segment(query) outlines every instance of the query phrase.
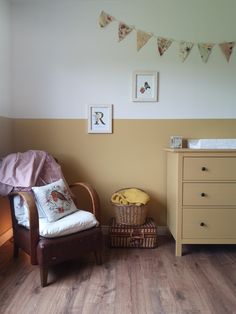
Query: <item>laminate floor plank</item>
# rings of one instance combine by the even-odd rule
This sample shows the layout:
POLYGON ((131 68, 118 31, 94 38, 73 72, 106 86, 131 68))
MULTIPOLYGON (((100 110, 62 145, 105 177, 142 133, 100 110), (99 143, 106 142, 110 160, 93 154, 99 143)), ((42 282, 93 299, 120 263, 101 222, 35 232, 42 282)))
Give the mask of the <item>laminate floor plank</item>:
POLYGON ((49 286, 41 288, 39 278, 39 268, 30 264, 28 256, 21 252, 17 259, 13 259, 12 254, 13 249, 10 240, 0 248, 0 314, 103 314, 236 314, 236 245, 189 245, 184 248, 185 255, 181 257, 174 257, 175 245, 172 238, 160 237, 158 247, 154 249, 111 249, 104 246, 103 265, 96 265, 93 256, 89 255, 77 260, 57 265, 51 268, 49 272, 49 286))

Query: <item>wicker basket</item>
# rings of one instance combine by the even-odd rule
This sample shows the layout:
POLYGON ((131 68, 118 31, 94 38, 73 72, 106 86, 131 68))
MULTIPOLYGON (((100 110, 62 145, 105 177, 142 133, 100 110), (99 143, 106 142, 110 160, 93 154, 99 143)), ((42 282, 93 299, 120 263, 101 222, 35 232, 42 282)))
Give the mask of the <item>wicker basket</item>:
POLYGON ((155 248, 157 245, 157 227, 154 221, 151 217, 147 217, 145 224, 141 225, 131 225, 117 224, 114 217, 110 219, 109 228, 109 243, 110 247, 114 247, 120 248, 118 247, 137 248, 155 248))
MULTIPOLYGON (((114 207, 114 212, 117 224, 132 225, 141 225, 145 223, 148 209, 147 204, 143 205, 133 205, 135 204, 128 205, 124 205, 112 203, 113 209, 114 207)), ((122 190, 118 190, 117 192, 124 190, 123 188, 122 190)))

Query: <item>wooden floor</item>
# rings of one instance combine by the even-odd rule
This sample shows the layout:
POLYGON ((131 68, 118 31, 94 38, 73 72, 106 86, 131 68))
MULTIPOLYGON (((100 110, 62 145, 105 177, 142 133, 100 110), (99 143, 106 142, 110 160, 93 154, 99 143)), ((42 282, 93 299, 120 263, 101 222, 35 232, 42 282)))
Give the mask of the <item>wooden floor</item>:
POLYGON ((174 313, 187 314, 207 313, 218 314, 236 313, 236 246, 205 246, 201 245, 187 246, 187 253, 182 257, 174 257, 174 242, 172 238, 162 237, 159 241, 159 246, 155 249, 111 249, 104 247, 104 262, 102 266, 96 266, 92 256, 86 256, 82 259, 59 265, 50 270, 49 279, 50 283, 49 287, 41 288, 39 284, 39 274, 37 266, 30 266, 28 257, 22 252, 17 260, 12 259, 12 245, 10 241, 0 248, 0 313, 25 314, 29 313, 56 314, 60 313, 107 314, 142 314, 163 313, 170 314, 174 313))

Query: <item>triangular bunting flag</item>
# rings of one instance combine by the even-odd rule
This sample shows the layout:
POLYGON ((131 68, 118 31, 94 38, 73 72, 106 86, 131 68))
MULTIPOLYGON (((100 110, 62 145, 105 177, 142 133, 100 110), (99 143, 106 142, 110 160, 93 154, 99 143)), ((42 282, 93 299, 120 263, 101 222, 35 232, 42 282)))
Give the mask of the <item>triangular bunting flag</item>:
POLYGON ((181 41, 180 44, 180 57, 183 63, 185 61, 191 51, 192 48, 194 44, 190 42, 181 41))
POLYGON ((215 44, 207 43, 199 43, 198 46, 199 51, 202 59, 205 63, 207 62, 210 55, 212 51, 212 49, 214 45, 215 44))
POLYGON ((170 39, 159 36, 155 36, 154 34, 139 30, 135 26, 131 26, 123 22, 119 21, 114 17, 107 13, 102 10, 99 17, 99 24, 101 28, 103 28, 113 21, 118 21, 118 42, 122 41, 129 33, 135 30, 137 34, 137 51, 143 48, 150 39, 150 38, 155 37, 157 40, 158 51, 161 56, 167 51, 173 42, 178 42, 179 46, 179 54, 182 62, 184 62, 189 55, 194 45, 196 44, 200 53, 201 58, 204 63, 208 62, 210 56, 215 45, 219 45, 222 52, 226 58, 227 62, 230 60, 236 41, 227 42, 209 43, 188 42, 183 40, 181 41, 173 39, 170 39))
POLYGON ((159 37, 157 38, 158 50, 160 54, 161 57, 170 46, 173 41, 172 40, 161 37, 159 37))
POLYGON ((121 22, 119 23, 118 34, 119 38, 119 42, 123 40, 133 29, 133 27, 128 26, 128 25, 121 22))
POLYGON ((139 51, 148 41, 153 35, 143 31, 137 30, 137 51, 139 51))
POLYGON ((235 43, 236 42, 228 42, 226 43, 220 43, 219 45, 228 62, 229 62, 229 60, 231 56, 235 43))
POLYGON ((101 28, 103 28, 108 25, 108 24, 114 20, 114 16, 113 18, 112 16, 108 14, 103 11, 102 11, 99 17, 99 24, 101 28))

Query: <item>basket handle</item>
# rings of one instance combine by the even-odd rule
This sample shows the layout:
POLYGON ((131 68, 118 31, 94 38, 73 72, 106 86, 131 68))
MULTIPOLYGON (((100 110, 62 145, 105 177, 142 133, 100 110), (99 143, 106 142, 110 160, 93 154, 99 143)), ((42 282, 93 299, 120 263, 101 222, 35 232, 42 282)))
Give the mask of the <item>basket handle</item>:
POLYGON ((140 239, 144 239, 144 233, 145 232, 141 231, 141 234, 135 234, 135 232, 133 231, 130 232, 130 237, 133 238, 140 239))

